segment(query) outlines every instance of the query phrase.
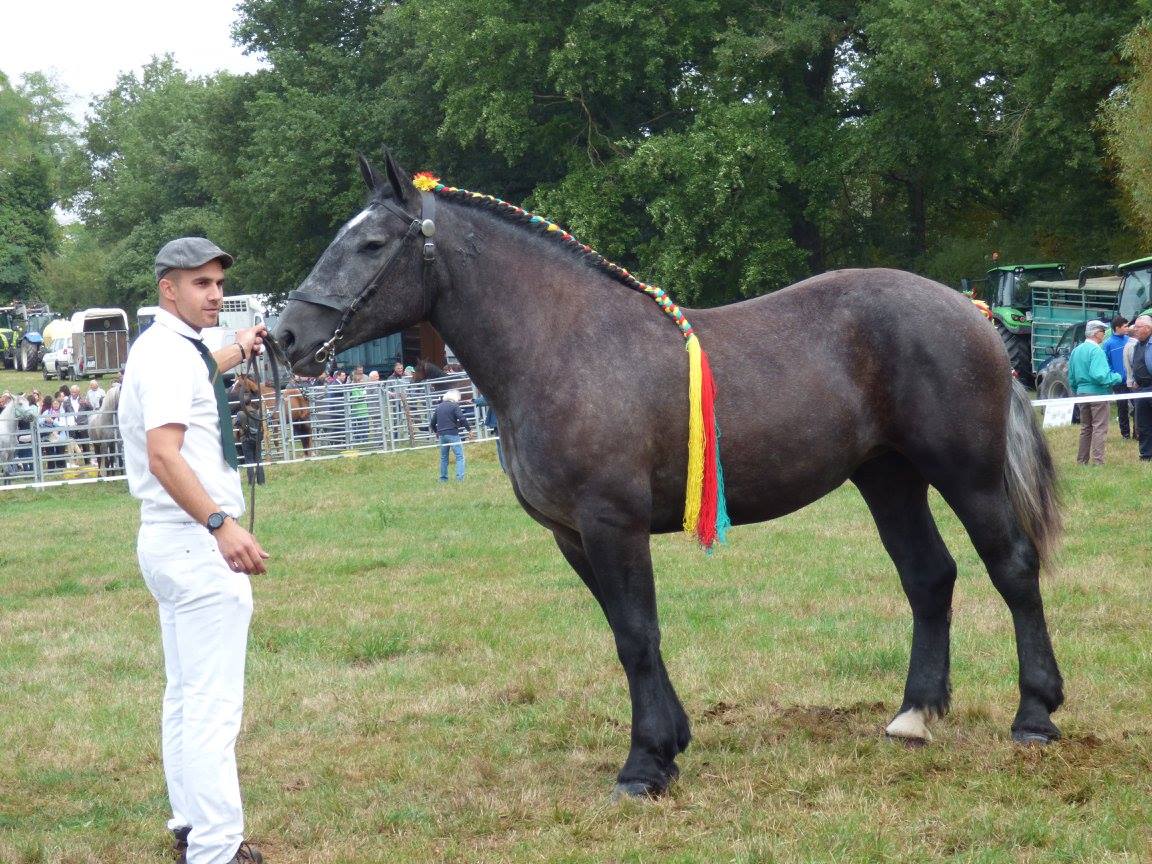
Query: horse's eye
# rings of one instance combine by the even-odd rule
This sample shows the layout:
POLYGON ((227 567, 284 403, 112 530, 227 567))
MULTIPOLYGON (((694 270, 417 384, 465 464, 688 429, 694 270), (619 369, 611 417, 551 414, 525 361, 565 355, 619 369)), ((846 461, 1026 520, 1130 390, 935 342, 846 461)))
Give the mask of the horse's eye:
POLYGON ((359 247, 359 251, 364 252, 376 252, 383 248, 387 243, 381 239, 371 239, 363 242, 359 247))

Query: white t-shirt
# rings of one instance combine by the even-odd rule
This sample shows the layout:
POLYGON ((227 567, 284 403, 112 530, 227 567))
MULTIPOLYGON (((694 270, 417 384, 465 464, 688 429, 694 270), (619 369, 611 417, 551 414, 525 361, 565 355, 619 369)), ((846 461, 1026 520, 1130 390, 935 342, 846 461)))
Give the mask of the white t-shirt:
POLYGON ((239 473, 228 465, 222 454, 219 419, 215 394, 203 357, 188 338, 199 340, 201 335, 166 310, 158 310, 153 324, 135 341, 127 359, 118 410, 120 431, 123 439, 126 469, 131 494, 141 501, 141 522, 189 522, 193 518, 172 500, 148 467, 146 431, 175 423, 186 428, 181 453, 219 509, 237 519, 245 510, 239 473))

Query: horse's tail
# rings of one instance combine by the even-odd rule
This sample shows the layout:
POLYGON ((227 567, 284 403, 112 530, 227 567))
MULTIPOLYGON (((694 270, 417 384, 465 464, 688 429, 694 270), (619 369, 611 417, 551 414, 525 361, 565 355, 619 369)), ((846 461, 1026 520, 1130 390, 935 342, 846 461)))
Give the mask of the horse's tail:
POLYGON ((1013 380, 1007 429, 1007 443, 1004 473, 1007 492, 1019 525, 1035 546, 1042 567, 1048 567, 1059 543, 1063 528, 1056 474, 1047 442, 1030 402, 1027 392, 1019 382, 1013 380))

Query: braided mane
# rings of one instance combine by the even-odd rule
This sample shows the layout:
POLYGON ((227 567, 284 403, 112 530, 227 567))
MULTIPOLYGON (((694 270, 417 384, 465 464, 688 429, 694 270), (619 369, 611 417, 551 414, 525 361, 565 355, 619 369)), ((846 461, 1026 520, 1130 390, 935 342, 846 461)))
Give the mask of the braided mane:
POLYGON ((627 270, 608 260, 559 226, 542 217, 493 196, 445 185, 428 172, 420 172, 412 180, 418 190, 431 192, 451 201, 490 212, 509 222, 526 227, 540 234, 551 237, 578 255, 584 262, 605 273, 628 288, 644 293, 653 299, 678 327, 686 340, 692 335, 693 329, 678 305, 674 303, 664 290, 640 281, 627 270))

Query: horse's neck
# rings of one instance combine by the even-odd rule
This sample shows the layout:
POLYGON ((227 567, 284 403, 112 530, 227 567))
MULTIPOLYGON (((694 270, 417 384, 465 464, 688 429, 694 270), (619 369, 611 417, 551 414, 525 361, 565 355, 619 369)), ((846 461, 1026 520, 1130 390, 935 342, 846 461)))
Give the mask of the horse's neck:
MULTIPOLYGON (((436 237, 468 237, 466 244, 440 240, 437 252, 444 257, 450 285, 438 287, 437 300, 429 319, 457 355, 480 390, 497 405, 527 377, 513 370, 550 372, 559 364, 595 365, 605 360, 599 349, 602 334, 591 339, 581 319, 581 310, 591 309, 610 315, 623 332, 630 332, 639 308, 633 290, 587 264, 570 251, 532 233, 524 227, 463 206, 452 207, 453 220, 436 237)), ((669 346, 682 342, 669 324, 669 346)), ((661 315, 653 308, 649 321, 661 315)))

